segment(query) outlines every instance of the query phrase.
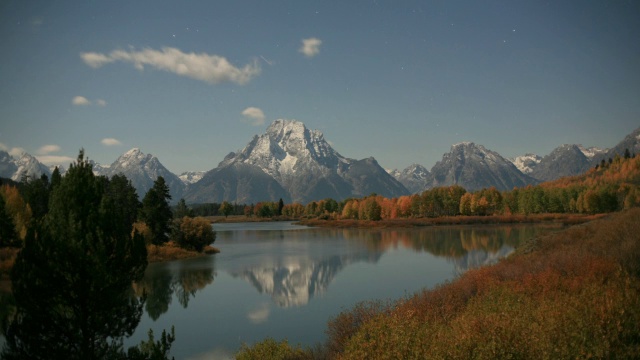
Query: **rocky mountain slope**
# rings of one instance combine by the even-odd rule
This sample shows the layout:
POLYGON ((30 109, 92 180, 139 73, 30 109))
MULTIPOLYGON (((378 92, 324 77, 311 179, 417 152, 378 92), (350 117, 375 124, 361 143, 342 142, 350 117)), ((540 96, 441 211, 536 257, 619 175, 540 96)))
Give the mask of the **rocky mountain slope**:
POLYGON ((583 152, 578 145, 565 144, 556 148, 549 154, 543 157, 541 160, 529 174, 536 179, 543 181, 547 181, 557 179, 561 177, 577 175, 582 173, 584 168, 589 166, 590 160, 583 152))
POLYGON ((497 153, 487 149, 483 146, 468 142, 452 145, 450 152, 443 155, 442 160, 436 163, 431 170, 432 180, 431 187, 454 185, 459 185, 470 191, 491 187, 495 187, 499 190, 509 190, 515 187, 522 187, 536 182, 536 180, 520 172, 515 165, 497 153))

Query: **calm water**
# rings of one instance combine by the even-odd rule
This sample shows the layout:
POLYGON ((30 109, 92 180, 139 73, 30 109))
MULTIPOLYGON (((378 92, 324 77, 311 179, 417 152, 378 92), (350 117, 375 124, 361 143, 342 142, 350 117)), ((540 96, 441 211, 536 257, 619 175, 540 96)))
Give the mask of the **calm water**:
POLYGON ((278 339, 287 338, 289 342, 310 345, 323 341, 327 320, 360 301, 376 299, 395 299, 452 279, 470 268, 492 263, 509 254, 521 243, 541 232, 558 228, 548 225, 431 227, 418 229, 329 229, 301 227, 285 223, 241 223, 237 224, 216 224, 217 238, 215 245, 223 252, 209 257, 149 265, 144 281, 135 288, 140 294, 144 288, 148 294, 145 312, 136 333, 125 345, 132 345, 145 338, 150 327, 158 334, 174 325, 177 339, 172 348, 172 354, 177 359, 221 359, 230 357, 243 342, 252 343, 269 336, 278 339))

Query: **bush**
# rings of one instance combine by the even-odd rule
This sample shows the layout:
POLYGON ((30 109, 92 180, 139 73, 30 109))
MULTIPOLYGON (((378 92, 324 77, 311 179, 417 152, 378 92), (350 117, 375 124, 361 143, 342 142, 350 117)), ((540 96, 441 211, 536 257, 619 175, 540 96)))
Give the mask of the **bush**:
POLYGON ((257 343, 250 347, 243 343, 241 349, 236 355, 236 360, 268 359, 276 360, 281 359, 308 359, 312 357, 309 351, 305 351, 299 346, 292 347, 286 339, 278 342, 272 338, 269 338, 257 343))
POLYGON ((181 219, 174 220, 174 224, 172 237, 175 242, 182 247, 187 249, 191 249, 201 252, 204 247, 213 243, 216 236, 211 224, 209 221, 202 217, 190 218, 185 216, 181 219))

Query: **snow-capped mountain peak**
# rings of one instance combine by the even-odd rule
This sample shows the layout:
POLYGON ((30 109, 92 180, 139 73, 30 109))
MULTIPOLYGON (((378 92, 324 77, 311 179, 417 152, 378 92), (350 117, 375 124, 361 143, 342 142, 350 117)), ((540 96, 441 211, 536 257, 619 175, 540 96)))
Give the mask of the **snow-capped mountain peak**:
POLYGON ((590 160, 594 158, 597 155, 606 153, 609 149, 605 148, 593 147, 585 147, 579 143, 578 147, 583 154, 590 160))
POLYGON ((265 172, 280 182, 286 182, 286 178, 294 174, 297 170, 312 167, 329 167, 337 164, 342 157, 325 141, 322 132, 315 130, 309 131, 301 121, 280 119, 274 121, 267 129, 266 133, 259 136, 256 135, 244 149, 233 156, 229 156, 223 161, 223 165, 239 162, 258 166, 265 172))
POLYGON ((507 159, 510 161, 524 174, 530 174, 537 165, 543 158, 533 153, 527 153, 527 154, 507 159))

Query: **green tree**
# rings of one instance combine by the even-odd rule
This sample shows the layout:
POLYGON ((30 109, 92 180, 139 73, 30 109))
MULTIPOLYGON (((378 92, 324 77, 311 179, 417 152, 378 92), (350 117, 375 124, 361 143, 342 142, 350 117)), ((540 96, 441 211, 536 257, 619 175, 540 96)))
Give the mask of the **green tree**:
POLYGON ((33 219, 40 220, 48 213, 48 208, 50 189, 48 177, 44 174, 39 178, 24 177, 21 182, 21 192, 25 202, 29 204, 32 212, 33 219))
POLYGON ((2 354, 4 359, 102 359, 123 357, 122 339, 132 334, 139 322, 144 301, 133 295, 132 282, 142 279, 147 263, 145 243, 140 236, 132 233, 133 220, 125 210, 116 208, 117 198, 110 192, 108 179, 94 177, 91 165, 81 151, 76 162, 52 193, 48 213, 42 222, 31 222, 23 249, 17 257, 11 276, 17 312, 7 329, 5 346, 2 354))
POLYGON ((222 201, 224 202, 220 205, 219 212, 222 213, 225 217, 225 218, 229 216, 229 215, 233 213, 234 209, 233 205, 226 201, 222 201))
POLYGON ((184 218, 174 220, 176 223, 174 227, 173 238, 181 247, 198 251, 202 251, 204 247, 213 243, 216 237, 210 222, 204 218, 200 217, 193 218, 183 217, 184 218))
POLYGON ((163 177, 159 176, 154 183, 153 187, 148 191, 143 200, 142 205, 142 220, 146 223, 152 234, 152 243, 155 245, 161 245, 168 241, 171 230, 171 222, 173 215, 169 203, 171 196, 168 188, 163 177))
POLYGON ((5 201, 3 196, 0 196, 0 247, 12 246, 17 242, 18 236, 11 216, 7 213, 5 205, 5 201))
POLYGON ((276 213, 277 217, 278 216, 282 215, 282 210, 284 207, 284 203, 282 198, 279 199, 277 210, 276 213))
POLYGON ((181 219, 186 216, 189 217, 194 217, 193 211, 187 206, 185 201, 184 198, 181 198, 178 203, 174 209, 173 214, 174 219, 181 219))

